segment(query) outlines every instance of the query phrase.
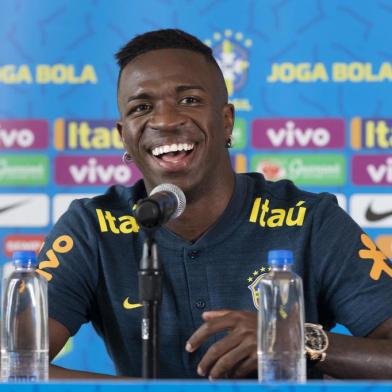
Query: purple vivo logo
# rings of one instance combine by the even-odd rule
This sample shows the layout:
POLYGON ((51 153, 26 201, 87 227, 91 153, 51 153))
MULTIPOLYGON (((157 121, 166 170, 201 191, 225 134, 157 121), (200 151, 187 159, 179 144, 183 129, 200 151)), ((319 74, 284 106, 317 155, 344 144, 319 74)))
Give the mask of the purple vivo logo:
POLYGON ((142 177, 140 172, 134 164, 127 166, 121 163, 121 157, 118 155, 106 155, 93 157, 89 156, 57 156, 55 162, 55 179, 57 184, 62 185, 91 185, 96 186, 101 185, 124 184, 132 184, 142 177))
POLYGON ((352 173, 352 180, 355 185, 392 185, 392 155, 381 154, 379 155, 359 155, 353 156, 351 169, 352 173))
POLYGON ((252 132, 252 144, 255 148, 266 149, 332 149, 344 147, 345 141, 345 128, 343 119, 325 118, 270 118, 268 119, 257 119, 253 121, 252 132))
POLYGON ((0 120, 0 150, 6 150, 10 149, 15 150, 27 150, 44 149, 48 147, 48 122, 45 120, 0 120))

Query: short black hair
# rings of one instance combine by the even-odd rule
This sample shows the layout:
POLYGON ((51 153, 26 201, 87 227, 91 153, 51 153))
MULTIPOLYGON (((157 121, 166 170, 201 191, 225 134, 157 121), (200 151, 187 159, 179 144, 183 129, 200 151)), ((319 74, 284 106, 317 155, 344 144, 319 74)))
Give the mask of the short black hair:
POLYGON ((115 56, 121 72, 133 59, 142 54, 151 51, 161 49, 185 49, 200 53, 210 62, 214 63, 219 67, 213 55, 212 49, 206 45, 194 36, 178 29, 162 29, 160 30, 152 31, 136 36, 117 52, 115 56))
POLYGON ((118 79, 118 86, 120 80, 121 74, 125 67, 134 59, 138 56, 153 50, 166 49, 186 49, 203 55, 206 60, 216 66, 219 76, 224 84, 224 79, 222 71, 214 58, 212 49, 206 45, 196 37, 179 29, 162 29, 144 33, 136 36, 131 40, 116 53, 115 57, 120 68, 118 79))

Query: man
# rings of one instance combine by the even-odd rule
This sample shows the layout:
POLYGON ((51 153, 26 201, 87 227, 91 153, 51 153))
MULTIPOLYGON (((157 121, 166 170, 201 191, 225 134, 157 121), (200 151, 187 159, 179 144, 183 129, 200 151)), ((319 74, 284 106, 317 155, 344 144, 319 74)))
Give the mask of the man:
MULTIPOLYGON (((132 206, 160 183, 171 183, 180 187, 186 195, 187 205, 184 214, 157 231, 156 238, 164 274, 164 286, 161 313, 161 376, 175 378, 190 377, 229 378, 254 376, 257 370, 256 337, 257 280, 267 271, 267 251, 278 248, 294 250, 296 263, 295 269, 304 279, 306 321, 322 324, 327 331, 338 322, 347 326, 356 337, 329 333, 330 344, 323 362, 318 357, 310 367, 336 378, 392 378, 392 280, 391 267, 360 228, 337 205, 333 196, 326 194, 317 195, 301 191, 288 181, 268 182, 259 174, 234 175, 228 152, 234 120, 234 107, 229 103, 223 76, 209 49, 196 38, 178 30, 162 30, 135 37, 117 55, 120 71, 118 86, 118 106, 121 117, 117 125, 125 146, 127 160, 132 159, 143 173, 144 180, 129 188, 118 186, 110 188, 106 194, 90 200, 75 201, 50 234, 41 253, 40 271, 49 281, 50 355, 53 359, 70 336, 75 334, 83 322, 91 321, 102 337, 120 376, 141 377, 140 307, 138 303, 137 272, 144 238, 132 214, 132 206)), ((92 377, 96 375, 51 367, 51 377, 92 377)))

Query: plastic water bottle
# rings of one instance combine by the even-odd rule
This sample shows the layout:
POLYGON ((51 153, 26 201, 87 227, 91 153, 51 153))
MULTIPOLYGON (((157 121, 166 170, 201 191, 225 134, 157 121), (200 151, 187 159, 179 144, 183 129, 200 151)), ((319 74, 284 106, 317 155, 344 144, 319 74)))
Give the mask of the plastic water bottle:
POLYGON ((259 284, 259 307, 258 330, 258 373, 260 382, 282 381, 301 382, 306 381, 306 365, 304 345, 304 305, 302 279, 290 269, 293 263, 293 255, 291 251, 283 250, 273 250, 268 253, 268 263, 271 268, 270 272, 262 277, 259 284))
POLYGON ((3 382, 20 382, 43 381, 48 379, 48 322, 47 299, 47 287, 46 280, 36 273, 36 254, 31 251, 19 251, 13 253, 13 269, 3 278, 2 297, 1 346, 1 378, 3 382))

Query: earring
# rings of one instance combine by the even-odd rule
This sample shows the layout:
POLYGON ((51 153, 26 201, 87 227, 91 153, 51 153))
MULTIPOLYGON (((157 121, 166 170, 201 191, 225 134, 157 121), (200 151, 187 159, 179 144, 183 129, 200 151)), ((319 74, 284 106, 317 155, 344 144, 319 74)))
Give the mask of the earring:
POLYGON ((132 158, 129 153, 125 152, 124 153, 122 157, 122 160, 125 165, 129 165, 132 161, 132 158))
POLYGON ((227 139, 226 144, 226 148, 232 148, 232 143, 233 145, 232 140, 232 136, 230 135, 231 136, 227 139))

